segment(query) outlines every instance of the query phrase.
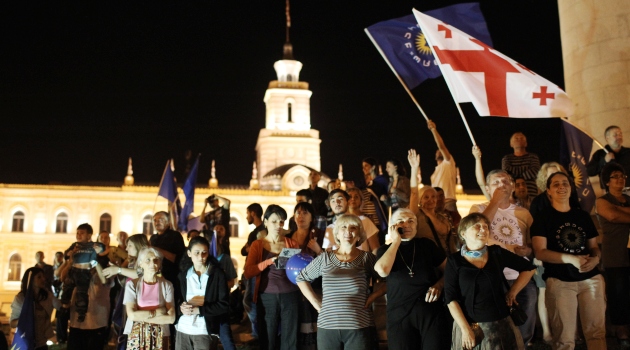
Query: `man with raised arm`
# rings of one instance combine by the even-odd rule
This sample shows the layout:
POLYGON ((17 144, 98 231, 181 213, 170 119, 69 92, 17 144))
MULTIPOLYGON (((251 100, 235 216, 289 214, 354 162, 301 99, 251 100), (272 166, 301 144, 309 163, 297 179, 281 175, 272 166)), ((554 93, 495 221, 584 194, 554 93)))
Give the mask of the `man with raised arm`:
POLYGON ((431 176, 431 187, 439 187, 443 189, 445 197, 445 208, 451 211, 456 211, 456 184, 457 170, 454 158, 452 156, 446 147, 442 138, 438 132, 435 124, 432 120, 428 120, 427 125, 433 136, 438 149, 436 152, 435 159, 437 163, 434 173, 431 176))

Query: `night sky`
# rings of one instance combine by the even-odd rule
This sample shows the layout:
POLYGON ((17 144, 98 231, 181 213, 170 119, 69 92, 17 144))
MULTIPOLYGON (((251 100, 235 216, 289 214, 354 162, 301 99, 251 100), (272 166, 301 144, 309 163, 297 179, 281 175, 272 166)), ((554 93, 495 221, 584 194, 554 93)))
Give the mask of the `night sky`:
MULTIPOLYGON (((248 184, 257 136, 265 121, 264 93, 270 80, 277 80, 272 64, 281 58, 285 34, 284 0, 156 2, 152 1, 63 3, 59 2, 10 2, 0 5, 0 183, 108 183, 120 185, 126 173, 128 156, 133 158, 136 184, 158 184, 167 159, 174 158, 179 181, 183 183, 187 152, 202 153, 198 184, 208 184, 211 160, 216 159, 219 184, 248 184)), ((291 38, 295 58, 303 63, 300 80, 311 84, 311 127, 320 131, 322 170, 334 179, 340 162, 344 164, 345 178, 358 180, 361 176, 361 159, 370 155, 383 162, 392 156, 406 162, 406 150, 413 147, 420 151, 424 184, 430 182, 436 147, 421 115, 362 29, 377 22, 410 14, 412 9, 429 10, 462 1, 293 1, 291 5, 291 38)), ((480 1, 495 48, 563 88, 564 84, 557 3, 553 1, 480 1)), ((483 154, 485 171, 500 167, 500 157, 511 152, 508 137, 517 130, 528 135, 529 151, 539 154, 542 162, 558 159, 559 120, 525 120, 478 116, 470 103, 461 105, 483 154)), ((442 77, 425 82, 413 91, 429 117, 433 119, 461 170, 464 187, 469 193, 477 189, 470 141, 442 77)))

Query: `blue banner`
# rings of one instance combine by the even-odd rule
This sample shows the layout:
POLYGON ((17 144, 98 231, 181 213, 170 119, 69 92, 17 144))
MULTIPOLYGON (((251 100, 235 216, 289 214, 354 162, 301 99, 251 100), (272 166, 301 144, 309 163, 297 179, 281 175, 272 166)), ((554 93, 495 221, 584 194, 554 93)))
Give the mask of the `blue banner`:
POLYGON ((172 168, 171 167, 171 160, 168 160, 159 187, 158 195, 166 199, 170 202, 175 202, 178 197, 177 186, 172 168))
MULTIPOLYGON (((394 69, 405 82, 409 89, 413 89, 427 79, 441 77, 441 73, 430 47, 419 27, 413 14, 407 16, 377 23, 366 29, 383 52, 394 69)), ((492 47, 492 41, 478 3, 462 3, 434 10, 423 12, 455 27, 492 47)))
POLYGON ((178 225, 180 231, 184 232, 188 232, 188 218, 190 214, 194 211, 194 200, 198 169, 199 160, 199 156, 198 156, 183 186, 183 190, 185 197, 185 202, 180 215, 178 225))
POLYGON ((581 208, 590 213, 595 203, 596 197, 590 182, 586 167, 592 150, 593 140, 591 137, 564 120, 562 120, 560 155, 560 162, 567 170, 572 178, 576 188, 581 208))
POLYGON ((30 282, 24 299, 16 330, 13 339, 11 349, 14 350, 33 350, 35 347, 35 340, 34 305, 32 287, 30 284, 32 284, 32 279, 29 274, 28 280, 30 282))

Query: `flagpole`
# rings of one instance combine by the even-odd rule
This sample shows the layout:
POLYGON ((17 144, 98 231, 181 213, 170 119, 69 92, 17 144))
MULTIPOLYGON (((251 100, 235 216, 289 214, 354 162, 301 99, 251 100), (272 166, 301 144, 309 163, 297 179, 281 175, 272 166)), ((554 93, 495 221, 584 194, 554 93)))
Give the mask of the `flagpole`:
MULTIPOLYGON (((163 175, 161 179, 160 184, 158 187, 158 194, 157 194, 155 199, 154 204, 152 211, 153 214, 151 215, 155 215, 155 208, 157 204, 157 200, 159 196, 159 190, 164 180, 165 175, 167 170, 167 168, 169 165, 170 160, 167 160, 167 162, 164 170, 163 175)), ((149 233, 152 234, 153 234, 153 232, 149 233)))
POLYGON ((566 122, 577 129, 581 131, 592 139, 599 147, 605 151, 605 153, 609 153, 608 149, 607 149, 596 139, 590 134, 580 127, 572 123, 566 118, 564 118, 560 117, 560 119, 566 122))
POLYGON ((394 74, 398 79, 403 86, 405 90, 409 95, 427 122, 429 119, 424 111, 407 86, 404 81, 396 71, 389 61, 384 53, 369 32, 367 28, 363 29, 374 45, 394 74))
MULTIPOLYGON (((458 111, 464 124, 470 138, 474 146, 477 145, 475 140, 470 129, 466 119, 454 93, 453 87, 452 87, 451 83, 447 77, 447 74, 441 73, 450 91, 456 105, 458 111)), ((433 53, 433 46, 425 30, 421 28, 429 45, 432 49, 433 53)), ((441 62, 437 54, 433 55, 439 66, 442 66, 441 62)), ((417 24, 420 25, 420 23, 417 24)))

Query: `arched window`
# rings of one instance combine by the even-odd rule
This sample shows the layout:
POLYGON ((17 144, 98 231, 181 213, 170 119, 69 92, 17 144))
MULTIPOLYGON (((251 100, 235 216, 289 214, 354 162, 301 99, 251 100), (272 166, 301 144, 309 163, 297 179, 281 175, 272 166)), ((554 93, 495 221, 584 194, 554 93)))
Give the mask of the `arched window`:
POLYGON ((67 213, 63 212, 62 212, 57 215, 55 233, 67 233, 68 217, 67 213))
POLYGON ((100 219, 99 232, 108 231, 106 232, 111 232, 111 222, 112 218, 110 214, 106 213, 105 213, 101 215, 100 219))
POLYGON ((19 254, 15 253, 15 254, 11 255, 9 262, 8 279, 6 280, 11 281, 21 281, 21 270, 22 264, 21 257, 19 254))
POLYGON ((292 122, 292 103, 288 103, 287 107, 288 111, 288 122, 292 122))
POLYGON ((230 217, 229 225, 230 227, 229 228, 230 236, 233 237, 238 237, 239 225, 238 219, 235 217, 230 217))
POLYGON ((23 212, 22 211, 18 211, 14 213, 13 218, 12 228, 12 232, 24 232, 24 222, 25 216, 23 212))
POLYGON ((292 74, 287 74, 286 78, 287 80, 287 82, 291 82, 295 79, 294 78, 292 74))
POLYGON ((145 215, 142 221, 143 223, 143 228, 142 233, 145 235, 149 235, 153 234, 154 230, 152 215, 148 214, 146 215, 145 215))

